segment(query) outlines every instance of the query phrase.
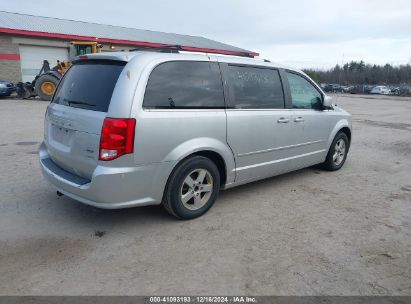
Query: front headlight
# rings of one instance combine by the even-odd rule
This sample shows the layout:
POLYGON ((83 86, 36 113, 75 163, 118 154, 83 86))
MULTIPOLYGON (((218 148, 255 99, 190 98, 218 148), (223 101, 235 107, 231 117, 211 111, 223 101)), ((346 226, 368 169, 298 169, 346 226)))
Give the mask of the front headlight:
POLYGON ((0 88, 7 88, 6 84, 2 83, 0 83, 0 88))

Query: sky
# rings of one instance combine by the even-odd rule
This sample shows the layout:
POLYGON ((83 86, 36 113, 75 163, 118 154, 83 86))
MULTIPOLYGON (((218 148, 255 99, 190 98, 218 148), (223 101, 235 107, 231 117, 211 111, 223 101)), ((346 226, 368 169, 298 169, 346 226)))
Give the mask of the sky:
POLYGON ((234 0, 175 0, 171 1, 153 0, 148 1, 128 0, 72 0, 68 1, 64 0, 0 0, 0 9, 5 11, 114 25, 151 30, 201 36, 259 52, 261 57, 280 63, 300 68, 313 68, 324 69, 353 60, 363 60, 367 63, 376 64, 411 64, 411 0, 356 0, 325 1, 315 0, 304 1, 292 0, 256 0, 252 1, 234 0))

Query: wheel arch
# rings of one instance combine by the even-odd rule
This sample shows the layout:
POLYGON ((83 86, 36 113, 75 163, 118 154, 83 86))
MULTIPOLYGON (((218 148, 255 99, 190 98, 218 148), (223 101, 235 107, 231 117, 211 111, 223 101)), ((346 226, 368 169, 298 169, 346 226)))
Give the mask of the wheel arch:
POLYGON ((349 145, 350 147, 352 136, 351 123, 349 120, 345 119, 342 119, 336 123, 328 139, 327 152, 330 148, 331 144, 333 141, 336 135, 340 132, 344 132, 347 136, 349 140, 349 145))
POLYGON ((337 135, 340 131, 341 132, 345 133, 347 137, 349 142, 349 147, 351 144, 351 129, 346 126, 344 127, 342 127, 337 133, 337 135))
POLYGON ((172 173, 179 164, 186 159, 194 155, 200 155, 211 159, 224 174, 220 174, 224 179, 224 184, 234 182, 235 178, 235 163, 234 156, 230 148, 219 139, 207 137, 203 137, 199 138, 194 138, 181 143, 166 155, 163 161, 172 161, 175 163, 170 174, 171 175, 172 173))
POLYGON ((162 197, 162 201, 164 201, 164 198, 168 190, 170 179, 178 168, 181 163, 194 156, 202 156, 207 158, 214 162, 219 170, 220 176, 220 187, 224 186, 227 182, 228 174, 227 168, 227 164, 225 160, 221 154, 213 150, 209 149, 200 149, 186 155, 178 160, 172 168, 166 181, 162 197))
POLYGON ((217 167, 219 171, 220 177, 220 185, 222 186, 226 184, 228 177, 229 179, 229 174, 226 161, 222 155, 218 152, 214 150, 205 148, 203 149, 199 149, 185 155, 178 159, 178 160, 173 167, 167 179, 167 185, 170 178, 181 163, 194 156, 202 156, 207 158, 211 160, 217 167))
POLYGON ((219 171, 220 177, 220 186, 224 186, 227 180, 227 166, 225 161, 223 157, 218 153, 214 151, 210 150, 202 150, 189 155, 185 158, 191 157, 196 155, 205 157, 209 159, 214 162, 214 163, 217 167, 219 171))

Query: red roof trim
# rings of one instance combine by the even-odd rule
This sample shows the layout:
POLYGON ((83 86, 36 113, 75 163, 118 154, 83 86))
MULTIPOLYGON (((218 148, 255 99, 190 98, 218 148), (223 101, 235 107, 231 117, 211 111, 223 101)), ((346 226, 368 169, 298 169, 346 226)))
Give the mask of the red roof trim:
MULTIPOLYGON (((140 46, 153 47, 157 47, 166 46, 166 44, 158 43, 147 42, 127 40, 115 39, 104 38, 84 36, 64 34, 43 32, 36 31, 22 30, 6 28, 0 28, 0 32, 5 33, 11 34, 32 36, 54 38, 70 40, 75 40, 94 41, 108 43, 129 45, 140 46)), ((230 55, 237 55, 254 57, 260 55, 255 52, 246 53, 234 51, 213 49, 192 47, 186 46, 181 46, 181 49, 185 51, 201 52, 230 55)))
POLYGON ((0 60, 12 60, 19 61, 20 59, 20 55, 18 54, 0 54, 0 60))

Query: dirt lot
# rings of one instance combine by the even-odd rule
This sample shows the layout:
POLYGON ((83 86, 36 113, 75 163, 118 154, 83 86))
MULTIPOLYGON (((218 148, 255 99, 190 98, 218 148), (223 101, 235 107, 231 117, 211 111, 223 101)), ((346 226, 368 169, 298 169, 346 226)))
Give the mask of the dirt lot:
POLYGON ((205 294, 294 295, 411 295, 411 99, 390 97, 364 98, 357 96, 335 96, 335 102, 353 114, 354 128, 352 148, 342 171, 331 173, 313 167, 223 192, 215 206, 204 217, 190 221, 178 221, 170 217, 159 207, 149 207, 110 211, 97 209, 80 204, 66 197, 58 197, 54 188, 43 180, 38 165, 37 148, 42 139, 44 113, 47 103, 39 101, 0 100, 0 274, 0 295, 60 295, 64 294, 99 295, 205 294))

